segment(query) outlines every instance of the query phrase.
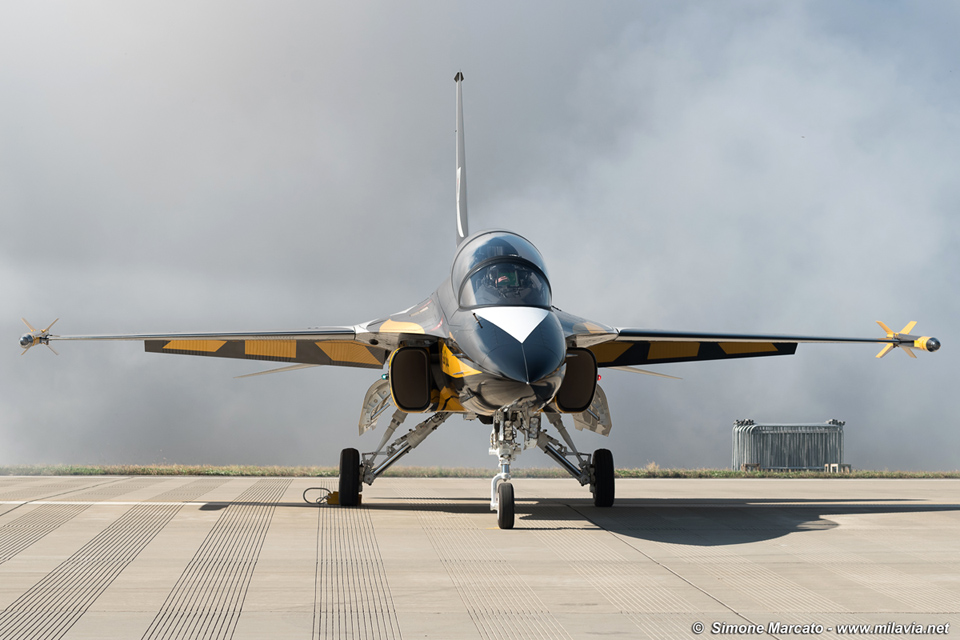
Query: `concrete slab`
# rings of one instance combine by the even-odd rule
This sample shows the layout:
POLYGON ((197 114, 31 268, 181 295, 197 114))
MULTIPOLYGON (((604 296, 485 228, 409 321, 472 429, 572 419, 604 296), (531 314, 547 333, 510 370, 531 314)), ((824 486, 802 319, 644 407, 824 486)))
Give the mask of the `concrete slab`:
POLYGON ((709 636, 713 624, 820 624, 829 638, 841 624, 960 624, 960 480, 619 480, 615 508, 595 509, 586 490, 566 480, 524 479, 514 481, 518 498, 516 530, 500 531, 488 506, 488 479, 382 479, 364 491, 364 507, 358 510, 304 504, 300 496, 308 486, 336 487, 331 479, 102 477, 98 478, 0 478, 0 637, 125 638, 219 637, 224 638, 688 638, 699 621, 709 636))

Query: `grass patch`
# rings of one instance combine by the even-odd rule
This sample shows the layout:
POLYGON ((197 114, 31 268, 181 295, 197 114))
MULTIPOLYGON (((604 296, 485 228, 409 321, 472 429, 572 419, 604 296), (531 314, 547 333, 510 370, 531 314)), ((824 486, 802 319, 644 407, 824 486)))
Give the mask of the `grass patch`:
POLYGON ((618 469, 616 473, 619 478, 766 478, 799 479, 843 478, 852 479, 923 479, 941 478, 960 479, 960 471, 920 471, 854 470, 848 473, 828 473, 821 471, 743 471, 727 469, 652 469, 648 467, 640 469, 618 469))
POLYGON ((334 467, 305 467, 238 465, 219 466, 213 465, 164 465, 24 465, 0 466, 0 475, 51 476, 95 476, 99 475, 168 476, 234 476, 238 477, 251 476, 314 477, 337 477, 338 469, 334 467))
MULTIPOLYGON (((0 467, 0 476, 89 476, 106 475, 129 476, 225 476, 248 477, 266 476, 277 477, 338 477, 337 467, 232 465, 226 466, 204 465, 11 465, 0 467)), ((911 479, 960 478, 960 471, 895 471, 855 470, 850 473, 832 474, 816 471, 779 472, 775 471, 737 471, 726 469, 663 469, 652 463, 643 468, 617 468, 616 475, 620 478, 790 478, 911 479)), ((387 477, 436 478, 490 478, 496 472, 491 468, 435 467, 401 466, 389 468, 383 475, 387 477)), ((511 471, 514 478, 568 478, 567 474, 559 468, 521 468, 511 471)))

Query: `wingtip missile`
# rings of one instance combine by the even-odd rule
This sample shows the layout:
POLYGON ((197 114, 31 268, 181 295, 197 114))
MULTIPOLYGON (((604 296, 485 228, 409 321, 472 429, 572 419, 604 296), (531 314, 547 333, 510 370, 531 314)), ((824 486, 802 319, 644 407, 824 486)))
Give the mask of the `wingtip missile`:
POLYGON ((56 351, 48 344, 51 336, 50 331, 51 327, 60 319, 58 318, 49 324, 47 328, 40 330, 35 329, 26 319, 22 318, 21 319, 31 331, 20 337, 19 343, 23 350, 22 355, 29 349, 38 344, 45 344, 54 354, 58 355, 56 351))
POLYGON ((909 322, 900 332, 895 332, 889 328, 886 324, 881 321, 876 322, 883 329, 886 334, 886 338, 890 340, 875 357, 882 358, 893 349, 897 347, 902 348, 907 355, 914 358, 916 357, 912 350, 917 349, 929 352, 935 352, 940 348, 941 344, 939 340, 933 337, 923 336, 913 336, 908 334, 916 326, 917 322, 913 321, 909 322))

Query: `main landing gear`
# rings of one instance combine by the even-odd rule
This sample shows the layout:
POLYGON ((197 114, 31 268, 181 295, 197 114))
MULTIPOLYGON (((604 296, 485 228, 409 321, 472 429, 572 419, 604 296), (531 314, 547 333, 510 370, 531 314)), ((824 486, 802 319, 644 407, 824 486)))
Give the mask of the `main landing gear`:
MULTIPOLYGON (((500 410, 493 414, 490 453, 498 457, 500 471, 491 481, 491 510, 496 511, 498 524, 501 529, 513 529, 515 522, 515 499, 510 470, 511 463, 522 451, 535 446, 542 450, 582 485, 589 485, 596 507, 611 507, 615 500, 613 454, 607 449, 598 449, 592 455, 579 453, 557 412, 530 413, 524 410, 500 410), (563 443, 547 434, 541 427, 542 414, 555 427, 562 439, 563 443)), ((451 413, 438 413, 425 420, 399 438, 387 443, 408 414, 396 410, 376 451, 362 455, 355 449, 344 449, 340 456, 339 505, 351 507, 359 504, 363 483, 370 484, 388 468, 416 447, 449 417, 451 413)))
POLYGON ((356 449, 342 449, 340 460, 339 501, 340 506, 357 506, 360 501, 360 494, 364 483, 372 485, 373 481, 401 458, 418 446, 423 440, 440 426, 451 414, 447 412, 436 413, 400 437, 396 439, 387 446, 387 442, 402 423, 408 414, 398 410, 394 414, 376 451, 369 453, 360 454, 356 449))

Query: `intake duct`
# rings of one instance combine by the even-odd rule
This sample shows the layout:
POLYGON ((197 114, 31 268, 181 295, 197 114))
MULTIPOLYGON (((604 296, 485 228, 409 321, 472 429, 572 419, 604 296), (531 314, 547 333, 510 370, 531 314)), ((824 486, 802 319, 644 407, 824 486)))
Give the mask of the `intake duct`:
POLYGON ((560 411, 566 413, 580 413, 591 406, 597 386, 597 362, 593 353, 589 349, 573 348, 567 350, 566 363, 566 369, 563 381, 555 397, 555 403, 560 411))
POLYGON ((399 409, 406 412, 423 412, 431 409, 432 405, 431 391, 433 386, 430 370, 430 354, 426 349, 420 348, 407 347, 394 350, 389 362, 389 376, 391 393, 395 406, 399 409))

